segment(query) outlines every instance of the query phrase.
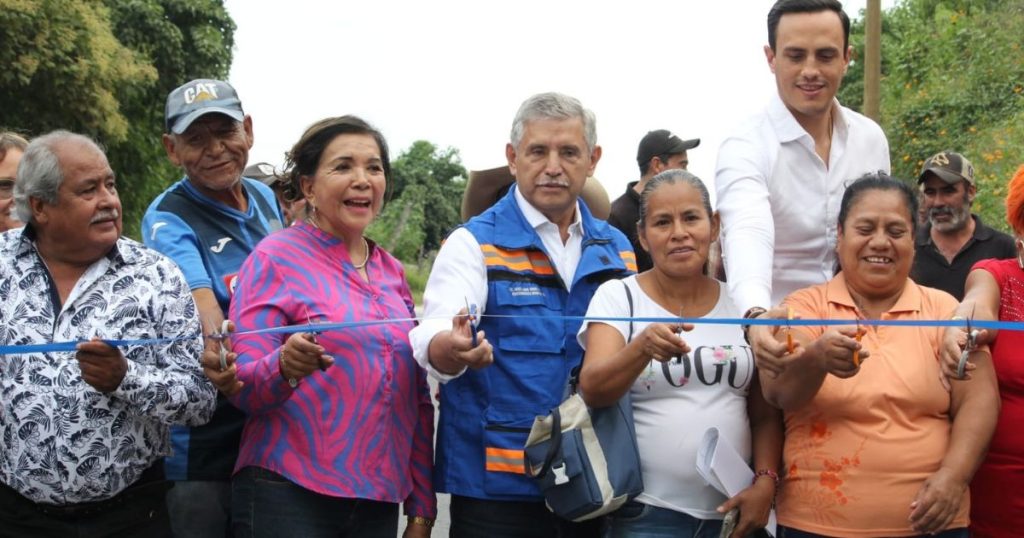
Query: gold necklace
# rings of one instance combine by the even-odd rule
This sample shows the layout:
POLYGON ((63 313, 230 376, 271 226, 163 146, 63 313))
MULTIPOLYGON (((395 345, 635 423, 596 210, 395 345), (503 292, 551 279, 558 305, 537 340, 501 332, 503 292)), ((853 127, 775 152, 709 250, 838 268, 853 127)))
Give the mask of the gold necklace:
MULTIPOLYGON (((365 256, 362 262, 358 264, 353 263, 354 268, 358 270, 364 269, 368 262, 370 254, 367 240, 363 236, 362 240, 364 247, 365 256)), ((351 252, 350 255, 351 258, 351 252)))
MULTIPOLYGON (((361 237, 364 247, 365 254, 362 263, 357 264, 353 262, 354 269, 360 270, 364 269, 368 262, 370 254, 369 250, 368 243, 365 237, 361 237)), ((319 230, 325 233, 319 225, 315 216, 310 216, 305 220, 310 224, 319 230)), ((352 254, 350 250, 350 259, 352 258, 352 254)))

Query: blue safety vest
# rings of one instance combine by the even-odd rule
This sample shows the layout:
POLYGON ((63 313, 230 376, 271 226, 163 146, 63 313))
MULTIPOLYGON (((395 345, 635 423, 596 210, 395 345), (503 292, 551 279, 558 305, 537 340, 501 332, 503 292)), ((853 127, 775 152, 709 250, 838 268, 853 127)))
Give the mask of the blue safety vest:
POLYGON ((581 320, 560 320, 560 316, 583 316, 595 291, 604 281, 626 277, 636 271, 635 256, 627 239, 617 229, 593 217, 583 201, 579 201, 583 231, 582 254, 570 289, 566 289, 540 239, 518 207, 513 190, 486 211, 464 225, 481 246, 487 273, 488 295, 485 314, 516 315, 515 319, 484 317, 479 325, 494 348, 494 363, 480 370, 470 370, 441 387, 441 408, 435 464, 435 486, 438 491, 490 500, 540 500, 541 494, 531 479, 524 474, 523 448, 535 416, 548 414, 562 399, 570 371, 581 363, 583 351, 576 338, 581 320))

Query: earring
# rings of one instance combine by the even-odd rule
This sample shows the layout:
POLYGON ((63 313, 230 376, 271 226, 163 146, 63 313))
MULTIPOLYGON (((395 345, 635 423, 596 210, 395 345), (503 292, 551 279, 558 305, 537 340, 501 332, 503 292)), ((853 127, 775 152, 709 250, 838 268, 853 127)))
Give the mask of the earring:
POLYGON ((1024 250, 1024 240, 1020 239, 1015 239, 1015 245, 1018 251, 1017 258, 1018 264, 1021 269, 1024 270, 1024 257, 1021 255, 1024 250))

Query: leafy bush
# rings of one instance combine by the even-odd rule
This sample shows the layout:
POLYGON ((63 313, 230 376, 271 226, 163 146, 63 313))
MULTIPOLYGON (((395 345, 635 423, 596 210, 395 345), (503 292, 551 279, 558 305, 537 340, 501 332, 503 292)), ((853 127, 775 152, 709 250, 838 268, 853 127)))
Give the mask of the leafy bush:
MULTIPOLYGON (((948 149, 963 153, 975 166, 979 192, 972 209, 989 224, 1007 230, 1003 203, 1006 185, 1018 166, 1024 162, 1024 31, 1024 4, 1017 0, 905 0, 882 15, 882 43, 881 122, 891 148, 893 175, 914 182, 927 156, 948 149)), ((838 98, 845 105, 859 108, 862 102, 863 65, 854 62, 838 98)), ((851 33, 856 58, 863 57, 863 20, 856 22, 851 33)))

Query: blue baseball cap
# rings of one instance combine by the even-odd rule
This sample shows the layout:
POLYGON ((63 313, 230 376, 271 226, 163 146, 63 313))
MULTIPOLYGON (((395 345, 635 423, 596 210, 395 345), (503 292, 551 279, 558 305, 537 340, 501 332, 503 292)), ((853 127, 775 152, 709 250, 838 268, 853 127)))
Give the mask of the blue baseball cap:
POLYGON ((165 125, 167 132, 182 135, 195 120, 204 115, 212 113, 217 113, 226 115, 237 121, 243 121, 245 115, 236 91, 231 85, 224 81, 209 79, 196 79, 176 88, 167 97, 165 113, 165 125))

